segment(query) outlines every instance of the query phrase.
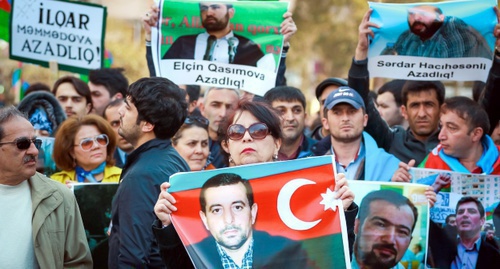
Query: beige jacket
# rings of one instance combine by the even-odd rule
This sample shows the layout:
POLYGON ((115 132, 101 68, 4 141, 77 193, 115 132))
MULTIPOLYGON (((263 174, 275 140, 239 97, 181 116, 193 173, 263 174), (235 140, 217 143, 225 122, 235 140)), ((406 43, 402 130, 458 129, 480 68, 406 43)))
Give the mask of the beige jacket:
POLYGON ((93 268, 92 259, 78 205, 74 196, 66 186, 50 179, 41 174, 37 173, 28 180, 30 186, 32 201, 32 224, 35 253, 36 258, 41 269, 50 268, 93 268))

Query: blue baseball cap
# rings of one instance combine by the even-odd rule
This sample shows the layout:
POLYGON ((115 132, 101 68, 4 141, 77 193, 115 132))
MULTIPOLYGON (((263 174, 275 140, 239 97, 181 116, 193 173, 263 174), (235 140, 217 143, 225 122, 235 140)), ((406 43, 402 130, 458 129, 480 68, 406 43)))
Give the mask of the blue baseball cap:
POLYGON ((329 110, 333 108, 336 105, 340 103, 347 103, 351 105, 356 109, 362 108, 366 111, 364 102, 361 96, 353 89, 347 86, 343 86, 330 93, 325 101, 325 107, 329 110))

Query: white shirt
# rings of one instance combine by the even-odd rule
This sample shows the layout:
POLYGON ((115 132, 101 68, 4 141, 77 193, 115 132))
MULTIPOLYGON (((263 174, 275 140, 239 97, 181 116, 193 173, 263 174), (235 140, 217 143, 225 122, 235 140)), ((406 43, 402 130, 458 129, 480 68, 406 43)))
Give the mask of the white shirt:
POLYGON ((27 179, 21 183, 15 186, 6 185, 0 184, 0 267, 12 269, 38 268, 38 264, 35 256, 33 239, 32 234, 32 205, 30 188, 27 179))

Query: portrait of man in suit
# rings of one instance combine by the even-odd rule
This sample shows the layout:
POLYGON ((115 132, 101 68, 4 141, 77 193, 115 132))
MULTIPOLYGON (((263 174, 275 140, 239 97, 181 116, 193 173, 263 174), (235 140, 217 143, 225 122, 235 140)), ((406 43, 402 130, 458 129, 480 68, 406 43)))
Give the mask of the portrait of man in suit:
POLYGON ((275 62, 273 56, 270 54, 265 55, 257 44, 245 37, 235 34, 231 29, 230 21, 233 17, 235 13, 235 9, 233 5, 229 3, 215 2, 199 2, 201 22, 205 31, 199 34, 193 35, 186 35, 178 37, 164 55, 162 59, 186 59, 203 60, 234 64, 262 67, 271 70, 275 70, 275 62))
POLYGON ((223 173, 212 177, 202 186, 200 197, 200 217, 205 227, 212 235, 195 244, 187 246, 187 250, 196 268, 310 268, 306 251, 302 247, 301 243, 284 237, 271 235, 266 232, 252 229, 257 217, 258 207, 254 200, 252 187, 248 181, 233 173, 223 173))
POLYGON ((434 241, 429 243, 431 246, 431 257, 428 262, 432 267, 445 268, 491 268, 491 265, 500 263, 500 252, 498 244, 495 240, 491 240, 487 238, 486 234, 481 231, 485 221, 485 211, 484 207, 480 201, 473 197, 465 196, 458 201, 456 207, 456 225, 458 237, 452 238, 442 231, 440 227, 431 221, 431 228, 429 237, 434 241))

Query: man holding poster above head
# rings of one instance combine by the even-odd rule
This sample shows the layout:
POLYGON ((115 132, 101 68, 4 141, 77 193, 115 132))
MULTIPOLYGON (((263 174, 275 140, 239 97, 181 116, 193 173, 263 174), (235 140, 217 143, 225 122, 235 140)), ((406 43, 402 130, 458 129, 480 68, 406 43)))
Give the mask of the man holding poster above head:
POLYGON ((401 55, 440 58, 477 57, 492 58, 492 52, 483 36, 472 27, 466 24, 462 19, 452 16, 445 16, 441 8, 430 5, 420 5, 408 8, 408 22, 409 30, 404 31, 399 37, 395 44, 390 42, 381 54, 394 54, 401 55))
POLYGON ((231 3, 217 2, 200 2, 199 4, 201 21, 205 32, 195 35, 187 35, 177 38, 170 48, 163 57, 163 59, 189 59, 213 61, 225 63, 245 65, 261 67, 271 70, 275 70, 275 62, 272 55, 264 55, 259 46, 247 38, 234 33, 231 28, 230 19, 234 17, 235 9, 231 3))
POLYGON ((358 216, 355 222, 355 226, 356 240, 354 246, 354 257, 351 264, 353 269, 360 268, 375 268, 379 269, 390 268, 406 268, 399 263, 407 250, 412 239, 412 235, 418 216, 418 211, 414 204, 407 198, 396 191, 388 190, 378 190, 370 193, 365 196, 361 202, 358 216))
POLYGON ((257 215, 258 207, 254 201, 253 190, 248 180, 242 179, 239 175, 230 173, 223 173, 212 177, 205 182, 201 189, 200 198, 200 216, 205 228, 212 234, 199 243, 186 247, 195 265, 203 264, 211 268, 309 268, 307 254, 300 243, 284 237, 271 235, 264 231, 258 231, 253 229, 257 215))

